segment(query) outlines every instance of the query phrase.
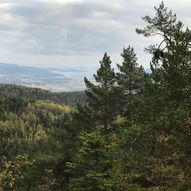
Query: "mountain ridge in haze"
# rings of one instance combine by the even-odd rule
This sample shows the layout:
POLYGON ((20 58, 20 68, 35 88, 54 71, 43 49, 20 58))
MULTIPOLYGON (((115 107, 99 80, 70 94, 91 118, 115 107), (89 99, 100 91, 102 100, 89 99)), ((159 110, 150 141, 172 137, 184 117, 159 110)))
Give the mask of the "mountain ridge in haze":
POLYGON ((79 91, 84 90, 84 87, 83 78, 81 78, 82 73, 85 73, 85 69, 79 69, 81 68, 76 69, 72 68, 61 69, 55 68, 40 68, 28 66, 20 66, 16 64, 2 63, 0 63, 0 83, 23 85, 29 87, 35 87, 44 89, 52 91, 79 91), (73 75, 69 75, 69 73, 74 73, 73 75), (71 76, 75 76, 77 78, 75 78, 71 76), (79 78, 77 77, 80 76, 79 78))

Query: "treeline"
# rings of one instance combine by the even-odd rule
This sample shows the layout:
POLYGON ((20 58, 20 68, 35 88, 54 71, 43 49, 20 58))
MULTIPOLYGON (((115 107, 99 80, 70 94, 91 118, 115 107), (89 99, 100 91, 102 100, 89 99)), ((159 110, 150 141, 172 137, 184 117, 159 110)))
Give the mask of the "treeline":
POLYGON ((8 94, 10 97, 24 97, 28 99, 43 100, 50 100, 54 102, 64 104, 72 107, 79 103, 83 105, 86 104, 86 99, 85 94, 83 91, 69 92, 51 92, 47 90, 43 90, 38 88, 30 88, 23 86, 14 85, 6 84, 0 84, 0 95, 1 97, 6 96, 7 98, 8 94))
POLYGON ((94 76, 96 84, 85 78, 86 90, 86 105, 78 105, 75 111, 65 106, 46 101, 35 101, 25 100, 14 108, 10 102, 1 101, 3 106, 0 125, 2 143, 1 148, 6 148, 1 152, 2 158, 0 176, 0 184, 3 191, 23 190, 56 191, 159 191, 189 191, 191 187, 191 85, 191 56, 190 49, 191 33, 189 29, 184 27, 182 23, 176 20, 176 16, 161 3, 159 7, 155 8, 156 12, 154 18, 147 16, 143 18, 148 24, 144 29, 137 29, 138 33, 146 37, 160 35, 162 39, 158 46, 150 46, 146 50, 153 55, 151 63, 151 73, 145 73, 143 67, 138 65, 136 55, 132 47, 124 48, 121 54, 123 61, 117 65, 119 71, 115 72, 111 65, 111 60, 106 52, 100 62, 100 67, 94 76))

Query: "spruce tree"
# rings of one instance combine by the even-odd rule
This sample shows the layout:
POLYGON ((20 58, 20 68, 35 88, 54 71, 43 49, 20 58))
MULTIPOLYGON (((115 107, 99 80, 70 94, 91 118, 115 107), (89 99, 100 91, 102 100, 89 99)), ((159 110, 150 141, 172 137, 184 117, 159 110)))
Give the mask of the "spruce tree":
POLYGON ((116 181, 111 177, 114 177, 113 173, 114 159, 113 161, 112 151, 115 146, 115 143, 108 142, 108 139, 97 131, 90 133, 86 133, 80 136, 80 147, 73 161, 67 163, 67 170, 70 177, 69 182, 69 190, 72 191, 112 191, 117 189, 116 181))

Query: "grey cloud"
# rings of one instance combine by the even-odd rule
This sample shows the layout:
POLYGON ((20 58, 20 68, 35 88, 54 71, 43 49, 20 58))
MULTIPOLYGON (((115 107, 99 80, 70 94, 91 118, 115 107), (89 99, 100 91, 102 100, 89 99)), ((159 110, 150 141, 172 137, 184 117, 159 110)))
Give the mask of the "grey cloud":
MULTIPOLYGON (((144 26, 141 17, 147 15, 151 15, 154 13, 153 6, 159 4, 160 0, 155 1, 149 0, 142 1, 138 0, 112 0, 108 1, 98 0, 84 0, 80 2, 60 3, 50 0, 8 0, 6 1, 0 0, 0 42, 0 48, 7 49, 13 52, 26 54, 25 53, 37 55, 69 55, 73 56, 79 55, 81 56, 99 54, 108 51, 112 54, 119 54, 123 46, 127 46, 130 44, 135 47, 135 48, 142 57, 144 47, 150 44, 149 40, 142 37, 138 37, 135 32, 135 28, 144 26)), ((190 25, 190 12, 186 5, 188 3, 190 6, 190 2, 183 0, 183 3, 178 3, 178 0, 166 0, 168 6, 181 14, 187 25, 190 25)))
MULTIPOLYGON (((24 25, 17 26, 13 32, 17 31, 22 37, 17 39, 18 46, 18 50, 22 51, 22 46, 24 51, 32 51, 33 53, 62 54, 68 53, 79 54, 77 53, 84 54, 95 51, 103 51, 107 49, 113 50, 120 45, 123 38, 121 31, 125 29, 125 25, 120 21, 115 19, 110 15, 120 13, 116 9, 111 6, 108 7, 105 5, 89 3, 73 4, 66 4, 66 5, 50 3, 28 3, 14 3, 4 8, 4 12, 9 13, 16 20, 12 22, 22 21, 24 25), (113 41, 116 37, 117 39, 113 41)), ((1 27, 6 28, 4 23, 1 27)))

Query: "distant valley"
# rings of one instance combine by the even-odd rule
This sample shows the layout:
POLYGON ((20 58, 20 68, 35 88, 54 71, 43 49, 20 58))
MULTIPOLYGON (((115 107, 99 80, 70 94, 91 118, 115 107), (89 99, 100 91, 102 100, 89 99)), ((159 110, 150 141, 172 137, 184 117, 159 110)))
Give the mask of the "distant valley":
POLYGON ((0 63, 0 83, 11 84, 21 85, 29 87, 35 87, 45 89, 53 92, 70 91, 80 91, 85 89, 83 78, 85 76, 90 76, 91 71, 90 73, 87 68, 67 68, 63 69, 51 68, 39 68, 23 66, 16 65, 14 64, 0 63))

